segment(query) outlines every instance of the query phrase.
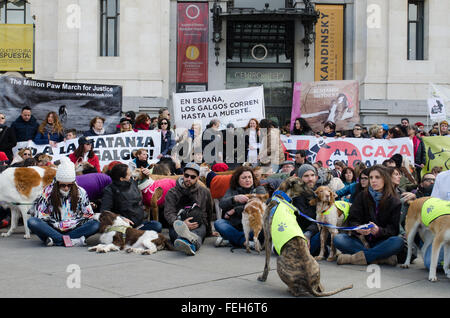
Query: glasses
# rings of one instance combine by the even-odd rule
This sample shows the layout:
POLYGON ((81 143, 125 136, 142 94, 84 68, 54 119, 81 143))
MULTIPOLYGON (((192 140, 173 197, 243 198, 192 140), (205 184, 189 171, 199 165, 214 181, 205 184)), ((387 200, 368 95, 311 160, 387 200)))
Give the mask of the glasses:
POLYGON ((59 184, 59 188, 69 188, 74 184, 72 183, 68 184, 59 184))
POLYGON ((185 178, 189 178, 193 180, 197 178, 197 176, 195 175, 193 175, 185 173, 184 176, 185 178))
POLYGON ((161 125, 168 125, 168 123, 166 122, 162 122, 161 125))
POLYGON ((367 180, 370 178, 366 177, 361 177, 360 180, 367 180))
POLYGON ((23 156, 31 156, 31 153, 24 153, 23 156))
POLYGON ((354 130, 363 130, 360 128, 354 128, 354 130))

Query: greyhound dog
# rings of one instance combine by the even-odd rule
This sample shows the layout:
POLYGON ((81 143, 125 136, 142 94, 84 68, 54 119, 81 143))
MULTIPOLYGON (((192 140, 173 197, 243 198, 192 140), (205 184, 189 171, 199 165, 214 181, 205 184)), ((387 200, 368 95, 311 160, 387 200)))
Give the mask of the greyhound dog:
MULTIPOLYGON (((296 297, 309 293, 315 296, 328 296, 333 295, 343 290, 353 288, 353 284, 330 292, 324 292, 324 288, 320 282, 320 268, 318 263, 310 254, 307 241, 302 236, 297 236, 292 238, 282 246, 280 255, 277 262, 277 271, 280 278, 288 287, 289 292, 296 297)), ((265 248, 266 256, 264 272, 257 280, 265 282, 268 275, 270 258, 272 250, 272 230, 271 232, 272 223, 271 210, 278 204, 274 199, 268 204, 263 217, 264 222, 265 248)), ((278 190, 283 192, 290 198, 305 194, 310 191, 300 178, 294 177, 290 177, 281 183, 278 190)))

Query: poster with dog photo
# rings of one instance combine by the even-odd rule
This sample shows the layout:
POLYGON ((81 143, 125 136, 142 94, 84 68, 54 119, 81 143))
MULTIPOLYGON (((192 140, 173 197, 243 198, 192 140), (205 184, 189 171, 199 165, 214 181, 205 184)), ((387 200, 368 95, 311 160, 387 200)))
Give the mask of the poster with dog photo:
POLYGON ((333 121, 336 125, 336 131, 352 129, 354 124, 360 122, 359 111, 359 85, 358 81, 319 81, 315 82, 309 82, 295 83, 291 116, 291 130, 297 118, 301 117, 305 119, 314 132, 321 132, 326 121, 333 121))

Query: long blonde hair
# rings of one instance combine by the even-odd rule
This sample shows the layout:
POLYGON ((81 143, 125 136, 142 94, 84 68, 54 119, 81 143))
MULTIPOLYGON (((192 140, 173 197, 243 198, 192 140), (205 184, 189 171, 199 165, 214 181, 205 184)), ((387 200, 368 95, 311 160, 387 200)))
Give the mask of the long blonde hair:
POLYGON ((49 112, 46 117, 44 121, 43 120, 38 129, 38 131, 42 134, 44 134, 46 126, 48 123, 48 119, 50 115, 53 115, 53 131, 51 132, 57 132, 55 133, 63 134, 63 127, 56 112, 49 112))

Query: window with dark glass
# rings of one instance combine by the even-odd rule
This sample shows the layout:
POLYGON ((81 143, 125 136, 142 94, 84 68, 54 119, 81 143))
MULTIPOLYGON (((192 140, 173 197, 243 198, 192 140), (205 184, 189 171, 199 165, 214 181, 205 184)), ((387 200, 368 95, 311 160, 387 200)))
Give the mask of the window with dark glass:
POLYGON ((5 24, 33 24, 34 22, 31 16, 30 9, 30 5, 26 0, 12 2, 7 0, 0 0, 0 23, 5 24))
POLYGON ((408 0, 408 5, 408 60, 424 60, 424 0, 408 0))
POLYGON ((100 13, 101 13, 100 38, 100 56, 119 56, 119 25, 120 21, 119 17, 120 13, 120 0, 100 0, 101 4, 100 13))

